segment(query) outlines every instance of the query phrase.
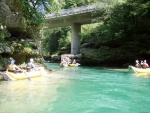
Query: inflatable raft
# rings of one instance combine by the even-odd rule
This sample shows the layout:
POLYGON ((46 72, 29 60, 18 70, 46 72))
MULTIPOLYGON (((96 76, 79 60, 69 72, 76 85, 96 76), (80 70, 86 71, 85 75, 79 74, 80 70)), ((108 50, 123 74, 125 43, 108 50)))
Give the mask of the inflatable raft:
POLYGON ((5 80, 21 80, 26 79, 30 80, 30 78, 32 78, 46 75, 47 74, 45 70, 41 68, 42 69, 37 70, 39 71, 25 72, 16 73, 12 72, 7 72, 3 73, 3 76, 5 80))
POLYGON ((142 69, 144 68, 137 68, 133 66, 129 66, 129 67, 133 72, 138 73, 150 73, 150 68, 142 69))

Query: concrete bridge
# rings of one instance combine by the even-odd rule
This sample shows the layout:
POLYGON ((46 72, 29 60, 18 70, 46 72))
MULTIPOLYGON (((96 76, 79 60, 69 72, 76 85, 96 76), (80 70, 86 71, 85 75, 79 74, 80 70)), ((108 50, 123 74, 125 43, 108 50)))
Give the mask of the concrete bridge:
POLYGON ((101 17, 105 9, 108 8, 108 5, 104 3, 98 3, 100 4, 96 4, 87 6, 83 6, 75 8, 68 9, 62 10, 58 12, 55 12, 51 14, 46 14, 45 17, 45 26, 50 29, 60 27, 64 27, 71 26, 72 33, 71 40, 71 54, 79 54, 80 50, 80 45, 81 45, 80 41, 81 25, 88 24, 94 23, 93 22, 92 20, 98 17, 101 17))

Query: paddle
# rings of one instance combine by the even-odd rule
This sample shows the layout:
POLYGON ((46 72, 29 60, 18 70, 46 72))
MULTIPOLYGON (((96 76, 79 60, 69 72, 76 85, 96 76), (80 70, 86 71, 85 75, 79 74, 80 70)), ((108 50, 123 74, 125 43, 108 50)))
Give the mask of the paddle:
POLYGON ((131 66, 131 69, 136 73, 137 73, 133 66, 131 66))
POLYGON ((25 71, 25 70, 22 69, 22 72, 26 75, 28 80, 31 81, 31 79, 25 71))
POLYGON ((26 75, 28 80, 31 81, 31 79, 25 71, 23 71, 25 75, 26 75))

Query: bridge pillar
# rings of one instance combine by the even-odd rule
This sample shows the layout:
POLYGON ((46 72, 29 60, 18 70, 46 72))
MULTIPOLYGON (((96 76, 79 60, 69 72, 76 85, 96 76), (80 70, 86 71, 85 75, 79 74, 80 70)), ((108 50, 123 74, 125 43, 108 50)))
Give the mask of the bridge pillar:
POLYGON ((71 44, 71 54, 79 54, 80 50, 80 46, 81 44, 80 40, 81 26, 80 24, 74 24, 76 23, 72 24, 71 28, 72 30, 71 44))

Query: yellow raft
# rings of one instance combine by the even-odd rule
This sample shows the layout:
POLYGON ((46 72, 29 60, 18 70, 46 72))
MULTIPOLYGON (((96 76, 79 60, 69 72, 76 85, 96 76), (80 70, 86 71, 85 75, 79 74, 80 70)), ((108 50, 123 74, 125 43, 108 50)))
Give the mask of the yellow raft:
POLYGON ((60 66, 65 67, 76 67, 80 65, 81 64, 77 63, 75 64, 60 64, 60 66))
POLYGON ((76 67, 80 65, 81 64, 78 63, 74 64, 69 64, 70 67, 76 67))
POLYGON ((46 76, 47 74, 47 73, 44 68, 42 68, 42 67, 37 70, 39 71, 25 72, 17 73, 11 72, 7 72, 3 73, 3 76, 5 80, 21 80, 26 79, 30 80, 30 78, 32 78, 42 76, 46 76))
POLYGON ((27 72, 19 73, 7 72, 7 76, 12 80, 18 80, 27 79, 29 77, 30 78, 37 77, 42 75, 40 71, 36 71, 34 72, 27 72))
POLYGON ((143 69, 141 68, 137 68, 133 66, 130 66, 128 67, 136 73, 150 73, 150 68, 143 69))

